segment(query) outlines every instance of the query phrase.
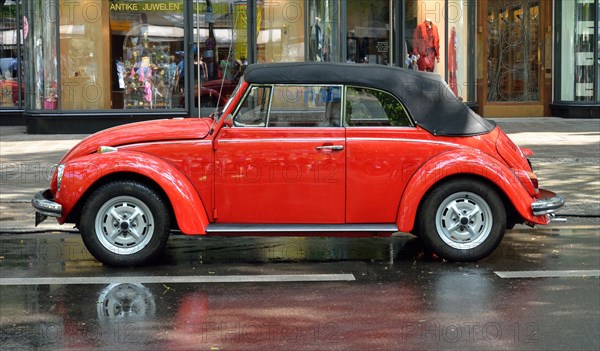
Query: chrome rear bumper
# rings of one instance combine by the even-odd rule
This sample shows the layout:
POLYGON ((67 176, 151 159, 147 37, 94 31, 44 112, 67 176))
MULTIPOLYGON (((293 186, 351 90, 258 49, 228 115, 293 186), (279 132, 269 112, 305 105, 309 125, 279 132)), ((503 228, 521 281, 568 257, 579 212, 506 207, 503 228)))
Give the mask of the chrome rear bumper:
POLYGON ((554 193, 548 190, 540 189, 541 198, 533 203, 532 203, 531 207, 534 215, 537 216, 552 214, 559 210, 564 204, 564 200, 561 196, 554 193))

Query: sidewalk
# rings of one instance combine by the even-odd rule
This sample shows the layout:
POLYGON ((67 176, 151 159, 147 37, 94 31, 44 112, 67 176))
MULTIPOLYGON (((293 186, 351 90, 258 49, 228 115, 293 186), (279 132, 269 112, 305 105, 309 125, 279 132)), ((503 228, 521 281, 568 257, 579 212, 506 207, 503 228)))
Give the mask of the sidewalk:
MULTIPOLYGON (((541 186, 563 195, 567 202, 560 214, 587 216, 600 216, 600 119, 577 119, 539 118, 519 118, 497 119, 498 123, 517 145, 529 148, 534 151, 533 163, 539 178, 541 186)), ((25 127, 12 127, 0 126, 0 232, 17 231, 34 231, 34 214, 30 201, 34 193, 48 187, 48 175, 53 167, 65 153, 87 135, 25 135, 25 127)), ((52 218, 40 225, 37 230, 70 230, 72 225, 58 226, 52 218)))

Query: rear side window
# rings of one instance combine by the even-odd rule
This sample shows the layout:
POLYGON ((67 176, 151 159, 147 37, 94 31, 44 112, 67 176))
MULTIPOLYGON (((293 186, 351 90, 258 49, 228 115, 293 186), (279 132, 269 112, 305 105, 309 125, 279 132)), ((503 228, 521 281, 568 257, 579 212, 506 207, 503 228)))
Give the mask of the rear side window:
POLYGON ((268 122, 268 127, 339 127, 341 124, 341 98, 342 86, 308 85, 276 85, 273 89, 273 97, 268 122))
POLYGON ((386 92, 374 89, 355 87, 347 87, 346 92, 346 106, 345 125, 349 127, 387 126, 400 127, 407 127, 412 125, 409 117, 402 103, 392 95, 386 92))

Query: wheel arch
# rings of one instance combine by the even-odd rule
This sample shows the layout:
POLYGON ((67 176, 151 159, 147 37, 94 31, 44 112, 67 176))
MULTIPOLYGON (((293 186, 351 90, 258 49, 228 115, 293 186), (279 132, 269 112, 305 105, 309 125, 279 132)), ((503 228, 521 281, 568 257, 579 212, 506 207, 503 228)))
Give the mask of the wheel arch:
POLYGON ((470 179, 482 181, 491 187, 499 196, 502 200, 506 211, 507 220, 518 224, 526 220, 536 222, 530 207, 532 198, 518 178, 509 168, 490 156, 474 150, 463 150, 459 152, 447 152, 429 161, 415 172, 406 186, 401 198, 398 212, 397 225, 400 232, 416 232, 417 214, 426 196, 438 186, 444 183, 459 179, 470 179))
MULTIPOLYGON (((185 234, 205 234, 205 229, 209 222, 206 208, 200 196, 188 178, 172 165, 154 156, 146 154, 142 156, 137 152, 118 151, 110 153, 89 155, 69 164, 70 170, 69 175, 63 178, 63 188, 69 188, 63 200, 66 218, 65 222, 78 223, 84 205, 91 194, 102 186, 116 180, 127 180, 138 181, 155 190, 165 201, 168 207, 173 224, 185 234)), ((62 197, 61 190, 58 194, 57 200, 62 197)))

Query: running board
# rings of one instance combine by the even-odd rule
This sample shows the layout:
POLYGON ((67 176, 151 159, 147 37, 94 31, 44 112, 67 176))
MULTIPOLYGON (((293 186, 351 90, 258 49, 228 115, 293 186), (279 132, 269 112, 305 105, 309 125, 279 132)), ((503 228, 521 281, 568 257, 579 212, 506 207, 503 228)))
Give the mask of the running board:
POLYGON ((226 224, 212 223, 207 226, 206 233, 237 233, 235 232, 246 233, 273 232, 277 233, 310 232, 391 232, 389 233, 398 232, 398 227, 394 224, 226 224))

